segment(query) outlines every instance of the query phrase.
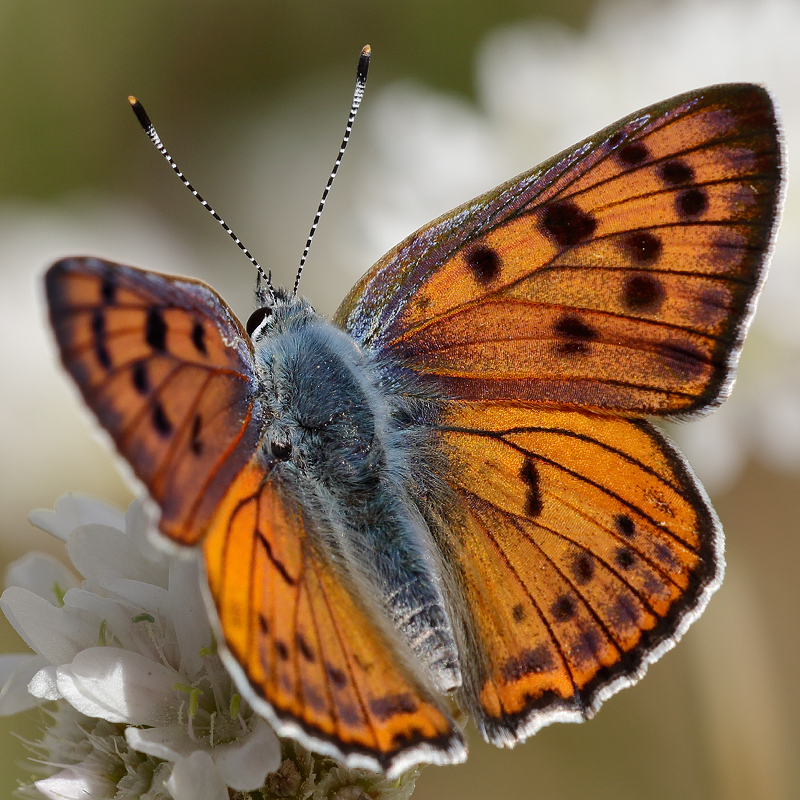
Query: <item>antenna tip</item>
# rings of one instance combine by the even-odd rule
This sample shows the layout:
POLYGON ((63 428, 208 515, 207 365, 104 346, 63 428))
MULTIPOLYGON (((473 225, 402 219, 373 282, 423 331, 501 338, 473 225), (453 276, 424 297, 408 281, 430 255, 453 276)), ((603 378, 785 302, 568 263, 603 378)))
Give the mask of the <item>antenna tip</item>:
POLYGON ((128 96, 128 101, 142 128, 146 131, 153 126, 144 108, 137 98, 131 95, 128 96))
POLYGON ((357 72, 359 82, 363 83, 366 79, 371 53, 371 49, 369 45, 365 45, 361 52, 358 65, 357 72))

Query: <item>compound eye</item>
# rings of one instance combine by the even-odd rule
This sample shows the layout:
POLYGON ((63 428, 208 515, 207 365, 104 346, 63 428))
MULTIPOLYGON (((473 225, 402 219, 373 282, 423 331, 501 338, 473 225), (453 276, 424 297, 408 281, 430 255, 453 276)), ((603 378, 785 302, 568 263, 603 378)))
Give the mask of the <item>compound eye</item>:
POLYGON ((246 330, 249 336, 252 336, 254 332, 259 326, 265 318, 271 316, 272 312, 271 307, 263 307, 254 311, 249 318, 246 325, 246 330))
POLYGON ((273 441, 270 446, 272 454, 278 461, 285 461, 290 458, 292 451, 292 446, 290 442, 273 441))

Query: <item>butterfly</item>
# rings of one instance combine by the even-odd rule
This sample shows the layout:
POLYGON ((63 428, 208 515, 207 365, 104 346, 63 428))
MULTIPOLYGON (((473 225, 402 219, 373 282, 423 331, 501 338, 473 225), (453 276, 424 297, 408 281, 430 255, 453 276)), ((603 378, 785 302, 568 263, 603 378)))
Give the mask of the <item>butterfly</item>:
POLYGON ((258 285, 256 310, 244 326, 209 285, 87 257, 60 260, 45 275, 50 317, 64 365, 102 426, 160 509, 159 531, 177 545, 201 547, 222 656, 247 699, 280 733, 345 763, 397 775, 415 763, 459 763, 467 753, 455 706, 469 714, 486 740, 510 747, 553 722, 592 718, 606 698, 639 679, 701 613, 723 576, 723 532, 706 494, 684 458, 648 418, 677 419, 702 415, 725 399, 762 282, 778 220, 782 185, 781 139, 771 97, 759 86, 732 83, 689 92, 632 114, 546 162, 424 226, 382 257, 351 290, 330 322, 295 292, 258 285))

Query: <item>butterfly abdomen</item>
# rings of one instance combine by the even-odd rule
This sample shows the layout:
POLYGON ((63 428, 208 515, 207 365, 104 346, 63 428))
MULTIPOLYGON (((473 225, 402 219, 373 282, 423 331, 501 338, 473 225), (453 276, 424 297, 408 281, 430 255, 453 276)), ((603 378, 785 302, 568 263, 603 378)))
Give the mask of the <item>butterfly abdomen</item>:
POLYGON ((398 436, 395 419, 401 399, 387 394, 375 361, 342 332, 314 314, 302 300, 276 305, 266 324, 255 335, 256 364, 266 416, 262 446, 263 458, 277 462, 274 468, 298 501, 315 516, 313 528, 331 532, 316 543, 342 571, 369 604, 375 605, 376 592, 385 611, 432 674, 439 688, 450 689, 460 682, 457 653, 451 625, 439 587, 440 567, 430 532, 407 491, 412 462, 422 456, 414 451, 410 439, 398 436))

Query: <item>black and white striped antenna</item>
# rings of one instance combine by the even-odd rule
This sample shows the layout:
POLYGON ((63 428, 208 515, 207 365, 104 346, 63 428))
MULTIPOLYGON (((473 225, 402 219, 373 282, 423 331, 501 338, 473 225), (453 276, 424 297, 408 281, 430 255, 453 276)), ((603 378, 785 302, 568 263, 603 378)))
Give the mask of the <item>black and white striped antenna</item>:
POLYGON ((263 269, 254 257, 224 220, 197 191, 184 175, 163 144, 155 128, 141 103, 133 96, 129 96, 128 100, 141 126, 151 141, 166 160, 179 179, 201 204, 218 222, 257 270, 260 276, 266 283, 270 297, 274 299, 275 296, 270 274, 265 273, 263 269))
POLYGON ((307 239, 297 272, 292 295, 296 296, 302 271, 308 255, 310 247, 330 190, 350 138, 354 121, 363 97, 367 76, 371 52, 370 46, 366 45, 361 52, 358 64, 356 85, 352 103, 343 139, 335 162, 322 196, 307 239))

